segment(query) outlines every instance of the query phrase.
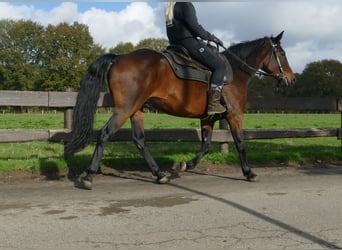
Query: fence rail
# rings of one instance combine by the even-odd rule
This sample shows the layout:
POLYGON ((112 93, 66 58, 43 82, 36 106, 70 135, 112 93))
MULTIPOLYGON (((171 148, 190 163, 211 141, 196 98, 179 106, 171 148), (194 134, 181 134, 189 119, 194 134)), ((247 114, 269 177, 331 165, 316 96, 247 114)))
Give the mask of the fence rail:
MULTIPOLYGON (((246 107, 247 110, 259 110, 264 112, 273 111, 286 111, 297 112, 308 111, 331 112, 341 112, 341 128, 300 128, 278 129, 248 129, 244 130, 245 139, 297 138, 316 137, 336 137, 342 140, 342 99, 326 98, 249 98, 246 107)), ((20 91, 0 91, 0 106, 22 106, 35 107, 64 108, 65 112, 64 123, 66 128, 59 130, 39 129, 23 130, 19 129, 11 130, 0 130, 0 142, 50 141, 55 142, 68 140, 68 135, 71 124, 71 112, 76 102, 77 92, 42 92, 20 91)), ((199 129, 146 129, 146 137, 148 141, 197 141, 201 140, 201 134, 199 129)), ((220 142, 228 142, 233 140, 230 132, 225 129, 216 129, 213 134, 213 141, 220 142)), ((130 129, 122 129, 110 139, 112 140, 123 141, 131 140, 131 134, 130 129)), ((98 103, 98 107, 113 107, 112 99, 108 93, 101 93, 98 103)), ((93 140, 96 140, 99 131, 94 130, 93 140)))

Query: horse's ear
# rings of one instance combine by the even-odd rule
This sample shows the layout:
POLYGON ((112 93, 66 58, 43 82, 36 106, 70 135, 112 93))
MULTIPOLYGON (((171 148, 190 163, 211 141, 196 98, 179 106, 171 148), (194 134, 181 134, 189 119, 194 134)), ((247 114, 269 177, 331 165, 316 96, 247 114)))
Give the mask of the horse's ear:
POLYGON ((283 36, 284 31, 281 32, 281 33, 274 38, 273 39, 274 43, 278 44, 282 38, 283 36))

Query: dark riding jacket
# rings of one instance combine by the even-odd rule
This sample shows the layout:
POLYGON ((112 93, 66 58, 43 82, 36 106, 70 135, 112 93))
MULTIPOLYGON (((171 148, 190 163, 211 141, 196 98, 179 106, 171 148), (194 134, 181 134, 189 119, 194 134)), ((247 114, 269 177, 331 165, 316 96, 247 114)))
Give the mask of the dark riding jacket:
POLYGON ((213 40, 213 35, 204 29, 198 22, 195 9, 191 2, 176 2, 173 13, 174 15, 174 19, 172 23, 167 23, 167 33, 170 43, 176 43, 187 38, 195 38, 199 37, 205 40, 213 40))
POLYGON ((213 72, 211 80, 212 86, 222 86, 225 72, 225 64, 217 52, 205 44, 201 39, 210 41, 215 40, 216 37, 202 27, 198 22, 195 9, 191 2, 176 2, 173 12, 173 18, 172 22, 166 24, 166 28, 167 34, 170 44, 177 44, 185 47, 193 58, 209 68, 213 72))

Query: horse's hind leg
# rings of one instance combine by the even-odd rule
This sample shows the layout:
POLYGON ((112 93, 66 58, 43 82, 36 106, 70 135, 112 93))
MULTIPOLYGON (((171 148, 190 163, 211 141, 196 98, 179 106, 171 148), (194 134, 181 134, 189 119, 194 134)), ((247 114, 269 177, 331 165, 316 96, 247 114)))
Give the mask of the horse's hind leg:
POLYGON ((157 182, 161 184, 168 182, 168 178, 162 172, 150 153, 145 143, 144 124, 144 116, 143 112, 139 111, 137 111, 131 118, 132 134, 133 140, 138 149, 144 157, 153 175, 157 177, 157 182))
POLYGON ((189 161, 180 163, 180 170, 183 171, 194 169, 201 160, 209 151, 211 145, 214 122, 216 121, 210 120, 201 120, 201 134, 202 140, 200 152, 192 159, 189 161))
POLYGON ((126 118, 121 116, 120 113, 115 112, 106 124, 101 130, 100 133, 92 158, 90 165, 87 169, 87 174, 82 180, 84 188, 88 189, 92 189, 92 184, 93 178, 92 176, 98 172, 100 161, 102 157, 104 149, 106 144, 110 138, 111 134, 113 134, 117 132, 125 121, 128 119, 126 118))

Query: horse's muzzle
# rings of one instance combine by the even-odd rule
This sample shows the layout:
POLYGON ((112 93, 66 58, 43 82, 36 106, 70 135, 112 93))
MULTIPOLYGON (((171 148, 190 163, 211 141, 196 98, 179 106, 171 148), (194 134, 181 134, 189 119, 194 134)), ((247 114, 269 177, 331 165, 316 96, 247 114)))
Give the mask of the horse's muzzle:
POLYGON ((279 75, 278 81, 279 83, 280 84, 284 86, 289 87, 293 85, 294 83, 295 85, 296 79, 295 77, 290 80, 286 75, 279 75))

